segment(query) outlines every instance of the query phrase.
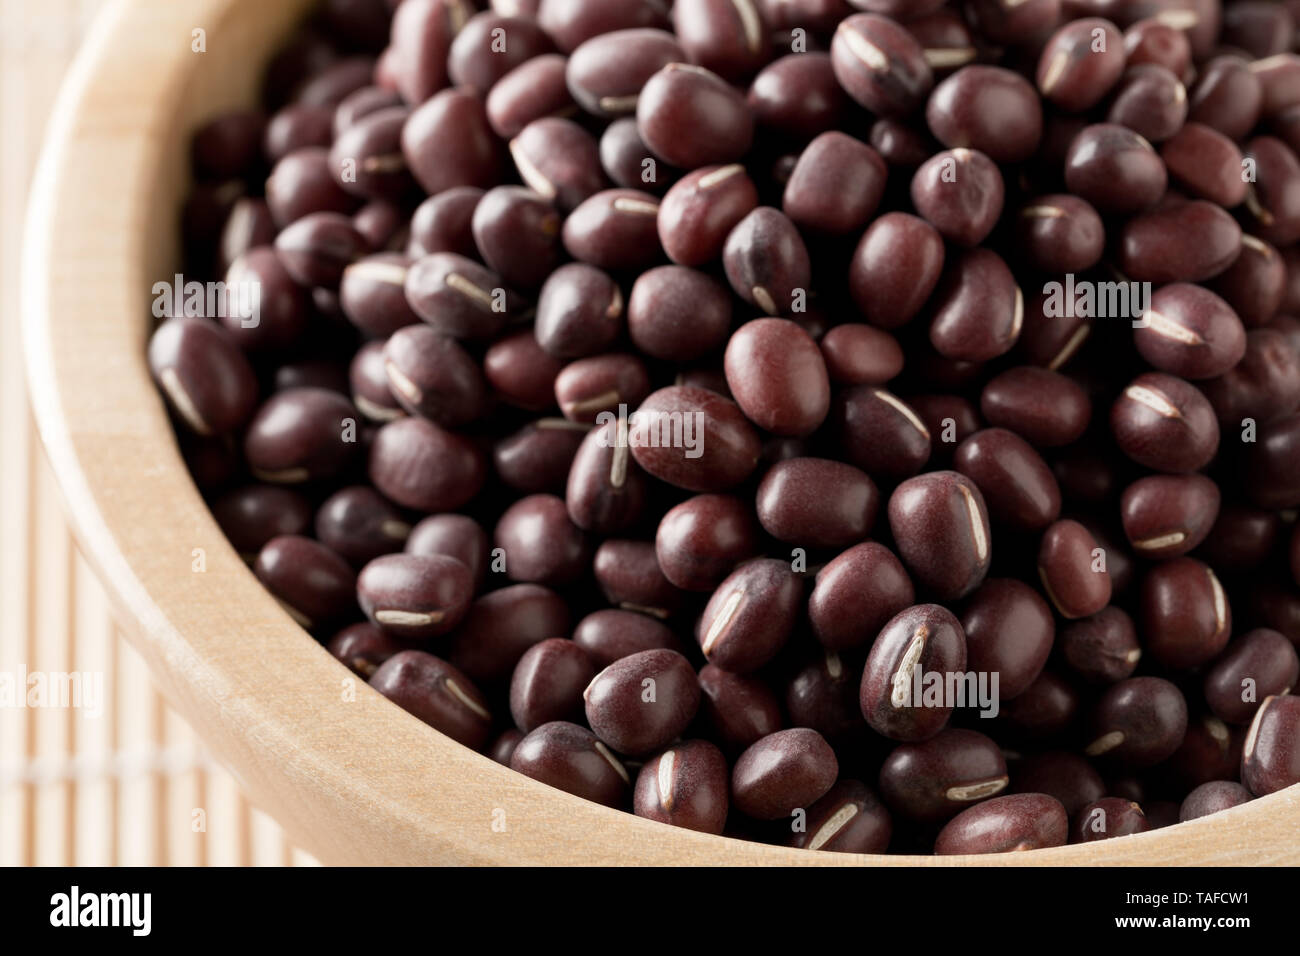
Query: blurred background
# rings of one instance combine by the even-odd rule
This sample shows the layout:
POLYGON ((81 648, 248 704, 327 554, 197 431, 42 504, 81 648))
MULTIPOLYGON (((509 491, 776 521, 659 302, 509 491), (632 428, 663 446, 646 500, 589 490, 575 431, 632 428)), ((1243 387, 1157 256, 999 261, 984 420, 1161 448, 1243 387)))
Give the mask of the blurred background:
POLYGON ((106 596, 76 547, 62 515, 59 492, 44 458, 26 400, 21 341, 19 296, 23 223, 29 185, 61 79, 100 9, 112 0, 0 0, 0 685, 25 690, 28 675, 89 674, 88 687, 103 686, 99 710, 11 706, 0 692, 0 865, 312 865, 316 861, 290 844, 276 823, 249 805, 232 777, 213 763, 192 730, 155 692, 145 666, 113 622, 106 596))

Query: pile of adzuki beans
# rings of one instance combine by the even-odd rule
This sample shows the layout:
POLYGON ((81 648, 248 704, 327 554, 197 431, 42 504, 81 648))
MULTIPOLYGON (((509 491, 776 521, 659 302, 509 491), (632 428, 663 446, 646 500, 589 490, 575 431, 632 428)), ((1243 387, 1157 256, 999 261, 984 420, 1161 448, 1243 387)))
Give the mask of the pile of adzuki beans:
POLYGON ((232 315, 167 318, 150 342, 150 366, 169 401, 187 460, 226 534, 288 611, 371 686, 443 733, 553 787, 677 826, 823 850, 960 853, 1017 850, 1131 834, 1218 811, 1300 782, 1300 700, 1295 697, 1300 614, 1300 122, 1299 4, 1192 0, 675 0, 503 0, 480 12, 463 0, 329 0, 267 70, 265 111, 225 114, 197 130, 185 224, 189 277, 261 283, 260 323, 232 315), (999 714, 898 697, 916 670, 999 675, 999 714), (1092 317, 1052 307, 1049 282, 1151 284, 1150 312, 1092 317), (596 418, 621 406, 661 422, 680 412, 704 423, 700 451, 620 443, 620 425, 596 418))

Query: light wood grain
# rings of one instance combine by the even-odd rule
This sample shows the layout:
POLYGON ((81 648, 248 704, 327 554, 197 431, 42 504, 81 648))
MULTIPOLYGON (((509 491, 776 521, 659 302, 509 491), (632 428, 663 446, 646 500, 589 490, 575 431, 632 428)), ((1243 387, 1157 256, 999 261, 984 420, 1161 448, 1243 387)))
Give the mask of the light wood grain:
POLYGON ((282 612, 224 540, 187 476, 144 364, 149 286, 172 271, 186 134, 200 119, 252 99, 257 64, 284 38, 306 0, 121 0, 97 32, 54 116, 55 134, 37 189, 25 269, 31 278, 24 304, 32 392, 40 429, 64 491, 78 536, 132 627, 132 637, 165 692, 252 795, 304 846, 328 863, 699 864, 1151 864, 1300 862, 1300 787, 1195 823, 1098 844, 998 857, 932 859, 807 853, 679 831, 603 808, 518 776, 439 735, 352 678, 282 612), (189 32, 198 25, 208 30, 208 54, 189 51, 189 32), (191 573, 190 553, 196 547, 207 552, 207 573, 191 573))
POLYGON ((228 773, 215 765, 191 729, 162 702, 140 657, 115 628, 102 586, 75 548, 61 508, 60 495, 31 423, 23 377, 19 303, 24 215, 32 172, 59 85, 96 14, 106 5, 100 0, 0 0, 0 193, 0 542, 0 674, 10 676, 42 670, 67 670, 103 676, 102 713, 63 709, 0 709, 0 865, 63 864, 83 865, 207 863, 238 865, 256 861, 249 835, 253 819, 262 821, 257 850, 277 866, 296 861, 280 827, 252 809, 228 773), (191 816, 196 805, 209 815, 207 830, 194 833, 191 816))

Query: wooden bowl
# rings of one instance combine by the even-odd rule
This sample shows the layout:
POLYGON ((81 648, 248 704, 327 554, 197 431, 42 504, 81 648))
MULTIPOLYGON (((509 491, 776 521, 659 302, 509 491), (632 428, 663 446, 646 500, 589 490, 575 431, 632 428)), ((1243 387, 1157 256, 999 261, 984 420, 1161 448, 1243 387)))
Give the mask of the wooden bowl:
POLYGON ((280 609, 225 540, 186 471, 144 360, 153 282, 171 278, 178 260, 178 212, 187 188, 187 138, 197 124, 223 110, 255 101, 261 65, 292 31, 310 0, 117 0, 99 22, 65 84, 35 187, 26 242, 24 311, 30 388, 41 434, 60 481, 78 541, 111 592, 125 626, 166 696, 238 778, 252 800, 273 815, 299 844, 325 862, 339 864, 1007 864, 1155 864, 1300 862, 1300 786, 1199 821, 1124 839, 1006 856, 930 858, 812 853, 692 833, 598 806, 518 775, 438 734, 355 679, 280 609), (190 49, 195 29, 206 30, 206 53, 190 49), (195 548, 206 555, 206 572, 193 571, 195 548))

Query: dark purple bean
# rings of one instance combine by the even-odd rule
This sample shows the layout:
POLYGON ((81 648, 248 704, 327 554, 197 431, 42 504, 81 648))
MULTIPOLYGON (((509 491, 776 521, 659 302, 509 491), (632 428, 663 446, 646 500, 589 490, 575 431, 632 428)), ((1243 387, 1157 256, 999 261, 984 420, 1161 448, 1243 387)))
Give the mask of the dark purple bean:
POLYGON ((227 435, 247 422, 257 408, 258 386, 251 367, 231 336, 218 325, 200 318, 182 316, 168 319, 151 336, 148 352, 150 372, 178 418, 194 433, 204 436, 227 435))
POLYGON ((538 22, 551 37, 562 52, 571 53, 584 42, 595 36, 625 29, 640 28, 668 29, 666 6, 657 0, 541 0, 537 13, 538 22))
POLYGON ((830 650, 844 650, 864 646, 874 640, 885 625, 915 601, 915 595, 911 581, 897 557, 884 546, 874 542, 866 542, 848 549, 829 562, 818 574, 808 606, 810 624, 819 642, 830 650))
POLYGON ((1274 137, 1260 136, 1249 141, 1244 148, 1244 158, 1252 164, 1249 172, 1253 173, 1245 200, 1247 209, 1252 219, 1249 229, 1261 238, 1278 246, 1290 245, 1300 239, 1300 161, 1287 145, 1274 137))
POLYGON ((891 393, 879 388, 861 386, 844 390, 837 398, 833 413, 833 418, 842 436, 842 449, 849 462, 871 475, 890 480, 899 480, 915 474, 924 466, 930 455, 931 436, 925 424, 911 407, 891 393))
POLYGON ((1047 848, 1065 845, 1068 835, 1068 820, 1064 807, 1054 797, 1039 793, 1023 793, 998 797, 964 811, 943 827, 936 839, 934 851, 939 855, 1001 853, 1047 848))
POLYGON ((608 539, 597 550, 593 565, 593 572, 607 600, 618 607, 663 619, 667 618, 681 605, 683 595, 667 578, 660 568, 654 543, 649 542, 608 539))
POLYGON ((767 471, 758 487, 756 508, 759 521, 768 534, 787 543, 814 548, 844 548, 864 540, 871 530, 880 506, 880 495, 874 483, 864 472, 845 463, 819 458, 798 457, 779 462, 767 471))
POLYGON ((1055 633, 1055 626, 1049 606, 1031 587, 1015 579, 997 578, 986 580, 970 597, 960 619, 966 638, 967 668, 977 674, 999 674, 997 692, 1001 699, 1011 699, 1024 692, 1040 674, 1052 649, 1055 633))
POLYGON ((1289 9, 1281 4, 1254 2, 1249 1, 1228 5, 1224 11, 1222 39, 1227 45, 1244 49, 1254 57, 1262 59, 1286 52, 1291 48, 1291 39, 1295 30, 1295 22, 1289 9))
POLYGON ((473 597, 474 583, 468 568, 455 559, 443 556, 424 556, 403 553, 383 555, 369 562, 357 576, 357 597, 363 611, 372 622, 399 637, 413 642, 444 634, 455 628, 464 616, 473 597))
POLYGON ((1084 807, 1077 813, 1071 833, 1071 843, 1084 843, 1131 835, 1148 831, 1152 827, 1139 804, 1120 797, 1105 797, 1084 807))
POLYGON ((409 649, 406 645, 390 636, 380 628, 368 621, 347 626, 333 636, 326 645, 327 650, 354 673, 367 681, 385 661, 400 652, 409 649))
POLYGON ((697 675, 702 694, 700 713, 712 736, 729 751, 742 751, 759 740, 783 728, 780 705, 765 682, 759 678, 736 674, 712 664, 706 664, 697 675))
POLYGON ((1251 793, 1242 785, 1233 781, 1211 781, 1201 785, 1192 791, 1184 798, 1179 810, 1179 821, 1184 822, 1213 814, 1249 802, 1252 798, 1251 793))
POLYGON ((405 412, 390 389, 384 358, 385 341, 378 339, 367 342, 358 349, 348 369, 348 393, 357 409, 372 422, 387 422, 403 416, 405 412))
POLYGON ((1268 118, 1300 103, 1300 58, 1286 49, 1290 46, 1285 35, 1270 38, 1270 42, 1280 42, 1281 46, 1277 54, 1258 59, 1249 65, 1250 72, 1259 80, 1262 95, 1261 112, 1264 117, 1268 118))
POLYGON ((522 732, 514 728, 509 728, 501 733, 484 752, 495 762, 509 768, 511 759, 515 750, 524 737, 522 732))
POLYGON ((415 105, 423 103, 448 84, 446 68, 448 54, 455 36, 473 14, 473 7, 465 0, 412 0, 399 6, 393 17, 391 28, 392 52, 395 62, 394 76, 398 90, 408 103, 415 105))
POLYGON ((1201 69, 1198 79, 1191 92, 1188 119, 1215 129, 1231 140, 1238 141, 1244 138, 1255 126, 1260 117, 1263 103, 1263 91, 1259 80, 1250 69, 1248 61, 1238 56, 1225 55, 1214 58, 1201 69))
POLYGON ((793 834, 789 845, 802 849, 860 853, 885 853, 892 834, 892 825, 888 811, 872 791, 858 780, 841 779, 820 799, 807 809, 807 820, 804 827, 793 834))
POLYGON ((1028 255, 1031 263, 1041 271, 1052 273, 1076 273, 1085 272, 1100 261, 1105 245, 1105 231, 1100 217, 1090 204, 1081 198, 1065 194, 1052 194, 1036 198, 1021 208, 1016 224, 1019 248, 1028 255))
POLYGON ((803 53, 792 53, 779 58, 760 71, 749 87, 748 104, 758 124, 765 129, 805 141, 840 126, 849 106, 849 99, 835 77, 831 56, 823 52, 808 51, 803 53))
POLYGON ((733 803, 741 813, 758 820, 775 820, 787 817, 796 810, 810 807, 830 790, 838 775, 838 763, 834 751, 816 731, 805 727, 774 732, 760 739, 741 754, 733 769, 731 780, 733 803))
POLYGON ((383 555, 402 550, 411 529, 401 512, 369 486, 355 485, 340 489, 322 503, 315 516, 315 537, 354 565, 361 565, 383 555))
POLYGON ((569 516, 574 524, 586 531, 602 534, 613 534, 625 529, 640 519, 645 506, 647 483, 643 472, 630 458, 630 449, 620 438, 618 422, 612 421, 588 432, 574 458, 568 475, 565 499, 569 516))
POLYGON ((1046 99, 1066 112, 1084 112, 1100 102, 1119 80, 1124 68, 1126 56, 1123 37, 1118 28, 1107 19, 1087 18, 1073 21, 1061 27, 1050 37, 1039 58, 1036 76, 1038 88, 1046 99))
POLYGON ((1154 207, 1165 192, 1168 175, 1160 156, 1147 140, 1131 129, 1111 123, 1086 126, 1071 142, 1065 159, 1064 180, 1068 189, 1104 213, 1130 215, 1154 207))
POLYGON ((1186 120, 1188 105, 1186 89, 1176 76, 1163 67, 1148 64, 1134 66, 1127 69, 1116 86, 1107 115, 1107 121, 1130 128, 1150 142, 1157 143, 1167 140, 1178 132, 1186 120))
POLYGON ((1045 670, 1026 691, 1001 706, 1001 715, 1013 736, 1033 741, 1050 739, 1063 733, 1076 721, 1080 703, 1078 693, 1071 684, 1052 672, 1045 670))
POLYGON ((890 212, 878 218, 865 232, 854 254, 849 276, 850 288, 855 304, 869 323, 889 330, 903 325, 917 314, 938 282, 944 263, 943 241, 938 232, 928 222, 905 213, 890 212))
POLYGON ((411 257, 416 258, 438 252, 453 253, 468 258, 477 256, 477 248, 472 235, 472 218, 474 210, 484 194, 484 190, 474 186, 457 186, 425 199, 413 212, 410 224, 411 236, 408 250, 411 257))
POLYGON ((395 655, 382 664, 370 679, 370 686, 441 733, 476 751, 487 744, 491 732, 491 720, 486 700, 468 678, 452 665, 430 654, 416 650, 406 650, 395 655))
POLYGON ((404 288, 408 304, 417 315, 439 332, 457 339, 487 339, 495 337, 522 307, 518 297, 506 288, 500 276, 476 262, 453 253, 433 253, 419 259, 409 267, 404 288))
POLYGON ((675 5, 672 12, 672 23, 678 38, 691 61, 715 72, 733 82, 750 77, 771 58, 766 26, 755 0, 697 0, 692 3, 675 5))
POLYGON ((820 135, 805 148, 794 168, 784 190, 782 210, 799 227, 822 234, 839 235, 858 232, 870 221, 884 194, 887 170, 884 160, 868 145, 837 131, 828 131, 820 135))
POLYGON ((1256 505, 1273 510, 1291 509, 1300 506, 1300 412, 1293 412, 1284 417, 1262 425, 1255 441, 1247 445, 1245 478, 1248 492, 1256 505))
POLYGON ((275 393, 261 406, 245 433, 243 447, 249 467, 261 480, 278 483, 295 484, 334 476, 348 466, 358 453, 357 411, 348 399, 331 390, 316 388, 295 388, 275 393))
POLYGON ((660 822, 706 833, 721 834, 725 827, 728 808, 729 779, 726 760, 716 746, 705 740, 690 740, 674 746, 647 761, 638 774, 634 795, 634 811, 636 815, 660 822))
POLYGON ((1069 444, 1082 436, 1091 418, 1091 405, 1085 391, 1072 380, 1056 372, 1032 366, 1021 366, 1005 371, 988 382, 981 393, 980 406, 984 418, 992 425, 1013 431, 1038 448, 1050 448, 1069 444))
POLYGON ((369 251, 364 240, 354 227, 349 217, 340 213, 326 212, 314 212, 299 219, 280 232, 275 241, 275 248, 285 269, 295 281, 304 286, 318 286, 333 290, 337 288, 347 267, 369 251))
POLYGON ((1016 163, 1031 158, 1037 149, 1042 135, 1042 112, 1035 89, 1018 74, 1000 67, 971 65, 964 67, 938 84, 930 96, 926 109, 926 119, 931 131, 939 141, 949 148, 967 148, 979 151, 997 163, 1016 163))
POLYGON ((474 209, 471 226, 475 241, 483 261, 513 287, 529 289, 539 287, 559 261, 561 218, 554 208, 539 195, 521 187, 501 186, 488 191, 474 209))
POLYGON ((572 211, 605 187, 606 183, 601 166, 598 144, 592 135, 572 120, 560 117, 544 117, 528 124, 510 143, 510 152, 523 181, 533 191, 565 212, 572 211))
POLYGON ((1004 354, 1013 347, 1021 331, 1024 314, 1023 294, 1009 268, 998 254, 985 247, 964 252, 952 262, 935 298, 928 338, 936 351, 944 357, 960 361, 983 362, 1004 354))
POLYGON ((895 337, 884 331, 862 323, 844 323, 828 331, 818 342, 831 381, 838 385, 883 385, 897 376, 903 370, 904 354, 895 337))
POLYGON ((1286 293, 1287 272, 1286 265, 1276 248, 1253 236, 1243 235, 1241 253, 1232 265, 1213 281, 1213 288, 1234 310, 1243 324, 1249 328, 1263 326, 1277 314, 1286 293))
POLYGON ((879 781, 880 792, 886 803, 896 813, 919 823, 938 823, 951 818, 970 805, 997 795, 1006 789, 1009 779, 1005 760, 994 741, 982 734, 970 730, 950 728, 927 740, 901 744, 892 751, 881 766, 879 781))
POLYGON ((1250 631, 1231 642, 1206 673, 1204 687, 1206 702, 1217 717, 1234 724, 1250 723, 1262 699, 1287 693, 1296 686, 1300 674, 1300 660, 1295 649, 1285 636, 1274 630, 1259 628, 1250 631))
POLYGON ((339 287, 339 304, 350 322, 367 335, 384 338, 405 327, 415 324, 419 319, 406 300, 405 283, 411 261, 409 257, 396 253, 386 252, 366 256, 344 268, 339 287))
POLYGON ((663 30, 642 28, 617 31, 590 38, 574 51, 567 61, 566 80, 569 92, 582 109, 602 119, 610 119, 634 113, 641 89, 654 74, 670 63, 686 61, 687 56, 676 36, 663 30))
POLYGON ((596 675, 596 670, 585 651, 571 640, 560 638, 549 638, 530 647, 521 657, 513 672, 509 696, 510 713, 517 727, 525 734, 548 722, 581 718, 583 710, 583 691, 596 675))
POLYGON ((683 266, 671 265, 652 269, 638 277, 630 293, 627 305, 627 321, 629 336, 638 349, 651 357, 685 363, 700 358, 717 349, 726 341, 730 330, 732 310, 731 297, 726 288, 710 276, 683 266))
POLYGON ((455 340, 422 323, 402 328, 390 337, 384 349, 385 370, 391 392, 407 411, 427 418, 444 427, 456 427, 474 420, 483 412, 487 397, 486 384, 478 364, 455 340))
POLYGON ((212 502, 212 513, 222 531, 245 560, 251 562, 270 539, 284 535, 305 535, 312 526, 312 511, 309 501, 295 490, 273 485, 251 484, 227 492, 212 502))
POLYGON ((928 699, 933 676, 938 675, 941 688, 948 675, 965 671, 967 660, 966 640, 961 624, 951 613, 939 605, 916 605, 899 613, 884 626, 872 645, 862 676, 859 701, 862 713, 871 727, 883 736, 899 741, 922 741, 933 737, 945 728, 954 706, 951 700, 932 701, 928 699))
POLYGON ((1263 796, 1300 783, 1300 697, 1288 696, 1267 697, 1260 706, 1249 729, 1242 757, 1241 780, 1255 796, 1263 796))
POLYGON ((554 787, 606 806, 621 808, 626 804, 631 778, 620 760, 596 736, 584 727, 562 721, 555 721, 540 726, 529 733, 516 746, 510 761, 511 769, 554 787))
POLYGON ((694 171, 672 186, 665 196, 658 212, 657 231, 664 250, 673 261, 683 266, 702 266, 721 258, 725 244, 734 227, 757 207, 758 197, 755 185, 740 164, 722 166, 709 166, 694 171))
POLYGON ((891 496, 888 508, 890 527, 903 562, 922 588, 945 600, 963 597, 977 588, 988 571, 992 546, 987 509, 979 489, 964 476, 952 471, 936 471, 910 478, 898 486, 891 496))
POLYGON ((456 186, 474 186, 488 188, 497 182, 503 165, 500 147, 488 121, 482 99, 465 89, 447 89, 437 93, 413 110, 402 131, 401 144, 409 169, 428 195, 434 195, 456 186))
POLYGON ((590 557, 589 545, 583 532, 570 519, 563 499, 554 495, 536 494, 519 499, 506 510, 498 521, 494 534, 495 545, 503 550, 506 574, 513 581, 551 585, 569 584, 576 580, 585 569, 590 557))
POLYGON ((676 587, 694 591, 704 591, 714 589, 739 562, 754 555, 758 548, 758 530, 751 511, 742 501, 729 495, 705 494, 690 498, 668 511, 659 524, 655 545, 657 559, 665 577, 676 587))
POLYGON ((741 565, 718 586, 709 601, 697 625, 696 637, 707 660, 728 670, 744 673, 752 671, 771 660, 786 643, 797 621, 804 597, 802 582, 786 562, 770 559, 757 559, 741 565))
POLYGON ((660 158, 671 165, 688 170, 738 160, 747 153, 753 140, 754 122, 743 95, 715 73, 702 67, 671 62, 647 80, 638 99, 636 112, 639 131, 644 142, 660 158))
POLYGON ((693 719, 699 703, 700 692, 694 670, 686 658, 672 650, 654 649, 636 653, 619 659, 595 676, 583 694, 587 719, 596 734, 615 751, 631 755, 648 754, 665 746, 680 735, 693 719))
POLYGON ((1187 725, 1187 705, 1182 693, 1171 682, 1155 677, 1134 677, 1119 682, 1109 687, 1094 707, 1088 744, 1083 752, 1090 757, 1105 757, 1126 767, 1139 769, 1159 763, 1172 755, 1183 741, 1187 725))
POLYGON ((1126 62, 1129 67, 1150 63, 1164 67, 1177 77, 1185 77, 1191 64, 1191 48, 1186 33, 1171 24, 1166 23, 1157 17, 1140 20, 1127 28, 1124 35, 1127 58, 1126 62))
POLYGON ((620 408, 639 405, 650 393, 650 379, 644 364, 639 357, 629 354, 606 354, 577 360, 566 365, 555 381, 555 398, 566 418, 574 422, 593 423, 614 423, 620 408))
POLYGON ((807 664, 792 677, 786 686, 785 703, 792 724, 812 728, 834 743, 842 743, 856 738, 864 728, 859 702, 860 670, 833 651, 823 650, 811 656, 807 664))
POLYGON ((522 63, 500 78, 492 87, 486 101, 486 113, 494 132, 503 139, 509 140, 519 135, 531 122, 545 117, 566 114, 574 111, 574 102, 566 83, 567 59, 559 54, 547 53, 522 63))
MULTIPOLYGON (((270 247, 274 240, 276 227, 265 199, 243 197, 235 202, 221 232, 217 254, 217 266, 219 270, 228 269, 242 257, 260 247, 270 247)), ((265 295, 264 300, 273 301, 273 296, 265 295)), ((268 248, 265 253, 273 255, 272 251, 268 248)), ((233 284, 227 279, 228 286, 233 284)))
POLYGON ((981 491, 993 521, 1021 531, 1036 531, 1044 529, 1058 517, 1061 505, 1061 492, 1056 480, 1040 455, 1018 435, 1001 428, 992 428, 976 432, 963 440, 954 453, 953 467, 972 481, 981 491))
POLYGON ((1243 172, 1243 157, 1236 144, 1214 128, 1195 122, 1187 122, 1174 136, 1163 143, 1160 153, 1170 176, 1194 197, 1208 200, 1226 208, 1236 207, 1245 199, 1248 187, 1243 172))
POLYGON ((1172 473, 1189 473, 1202 467, 1214 457, 1219 445, 1219 428, 1212 408, 1202 393, 1185 381, 1162 373, 1146 373, 1135 378, 1115 402, 1111 410, 1111 430, 1120 449, 1137 463, 1154 470, 1172 473))
POLYGON ((601 136, 599 142, 599 153, 601 166, 605 174, 616 186, 641 189, 653 193, 660 193, 671 185, 676 176, 676 171, 669 168, 660 169, 657 161, 640 136, 634 117, 623 117, 610 124, 601 136))
POLYGON ((1227 595, 1212 569, 1195 559, 1183 557, 1157 564, 1143 578, 1140 604, 1144 645, 1157 662, 1170 670, 1188 670, 1212 660, 1226 645, 1231 634, 1232 617, 1227 595))
POLYGON ((1106 793, 1106 786, 1101 776, 1086 759, 1076 754, 1062 751, 1048 751, 1025 758, 1013 765, 1011 790, 1016 793, 1044 793, 1060 801, 1067 814, 1072 817, 1086 805, 1101 799, 1106 793))
POLYGON ((629 439, 636 462, 652 475, 675 486, 694 491, 718 491, 734 486, 748 477, 757 463, 760 451, 758 437, 735 403, 713 392, 693 386, 672 386, 653 393, 639 406, 629 439))
POLYGON ((1157 475, 1142 478, 1126 488, 1121 499, 1121 516, 1126 537, 1139 555, 1150 558, 1171 558, 1183 555, 1199 546, 1208 534, 1218 515, 1221 497, 1218 485, 1203 476, 1194 474, 1177 476, 1157 475))
POLYGON ((614 189, 596 193, 576 208, 565 221, 562 234, 565 248, 575 259, 609 271, 630 270, 641 271, 660 261, 662 254, 657 231, 659 199, 649 193, 628 189, 614 189))
POLYGON ((314 147, 301 149, 287 155, 276 164, 265 184, 266 202, 277 226, 282 229, 306 215, 326 212, 351 213, 357 205, 356 200, 339 186, 333 177, 328 150, 321 148, 314 147))
POLYGON ((891 167, 898 167, 911 171, 926 161, 937 148, 931 141, 927 132, 898 119, 883 117, 872 123, 869 139, 871 144, 882 156, 891 167))
POLYGON ((914 207, 946 239, 962 246, 972 247, 980 244, 990 233, 1001 215, 1004 199, 1004 187, 1001 174, 991 159, 982 152, 963 147, 935 154, 918 169, 911 182, 911 196, 914 207))
POLYGON ((816 342, 794 322, 782 319, 758 319, 745 324, 733 334, 727 346, 724 365, 730 391, 746 416, 764 430, 778 435, 805 436, 819 428, 829 411, 830 389, 824 362, 816 342))
POLYGON ((548 638, 569 634, 570 612, 565 600, 547 588, 532 584, 519 584, 505 587, 487 594, 474 601, 454 636, 451 661, 476 681, 498 682, 509 678, 522 655, 530 647, 548 638))
POLYGON ((275 164, 291 153, 301 149, 314 147, 328 148, 332 142, 334 110, 327 106, 289 105, 273 114, 266 126, 262 144, 262 149, 268 162, 275 164))
POLYGON ((602 669, 621 659, 644 651, 659 649, 680 651, 684 649, 677 637, 665 624, 643 613, 619 609, 605 609, 589 614, 579 622, 572 635, 573 642, 584 650, 595 666, 602 669))
POLYGON ((486 476, 486 465, 481 451, 471 441, 421 418, 402 418, 383 425, 374 437, 369 456, 369 478, 377 489, 397 504, 425 512, 452 511, 469 502, 482 487, 486 476))
POLYGON ((811 278, 811 265, 808 251, 795 225, 786 215, 771 207, 757 207, 734 227, 724 243, 723 258, 726 275, 733 289, 740 298, 772 316, 804 311, 811 278))
POLYGON ((919 106, 933 85, 933 75, 920 44, 905 28, 889 18, 870 13, 852 15, 841 22, 835 32, 831 47, 832 66, 839 83, 856 102, 876 114, 887 116, 906 115, 919 106))
POLYGON ((624 302, 620 289, 608 275, 596 267, 582 263, 570 263, 553 272, 543 286, 538 304, 535 331, 537 341, 547 353, 557 358, 576 358, 599 353, 613 344, 622 330, 624 302))
POLYGON ((529 411, 542 412, 554 406, 554 383, 564 364, 543 350, 532 329, 526 329, 499 340, 487 349, 483 359, 483 374, 503 401, 529 411))
POLYGON ((400 200, 411 193, 414 185, 401 145, 402 132, 410 113, 406 106, 391 106, 362 117, 338 134, 329 153, 328 161, 330 172, 337 184, 348 193, 367 199, 400 200))
POLYGON ((1208 563, 1215 567, 1231 567, 1242 570, 1252 570, 1263 564, 1272 552, 1278 534, 1279 518, 1275 513, 1243 504, 1223 503, 1218 512, 1218 516, 1205 541, 1201 551, 1208 563))
POLYGON ((1086 527, 1073 520, 1061 519, 1047 528, 1041 540, 1037 563, 1040 578, 1049 598, 1061 616, 1072 619, 1090 616, 1099 612, 1109 603, 1112 593, 1110 575, 1106 567, 1106 554, 1086 527))
POLYGON ((302 536, 288 535, 272 538, 262 547, 253 565, 255 576, 298 624, 307 629, 315 629, 355 614, 356 575, 346 561, 323 544, 302 536))
POLYGON ((486 11, 472 16, 457 33, 448 50, 447 73, 452 85, 485 97, 497 81, 524 62, 551 51, 553 46, 548 36, 532 18, 506 16, 486 11))
POLYGON ((467 567, 477 590, 482 587, 488 570, 489 542, 486 533, 476 520, 463 515, 448 513, 427 516, 414 526, 406 538, 404 549, 406 553, 421 556, 444 556, 456 559, 467 567))

